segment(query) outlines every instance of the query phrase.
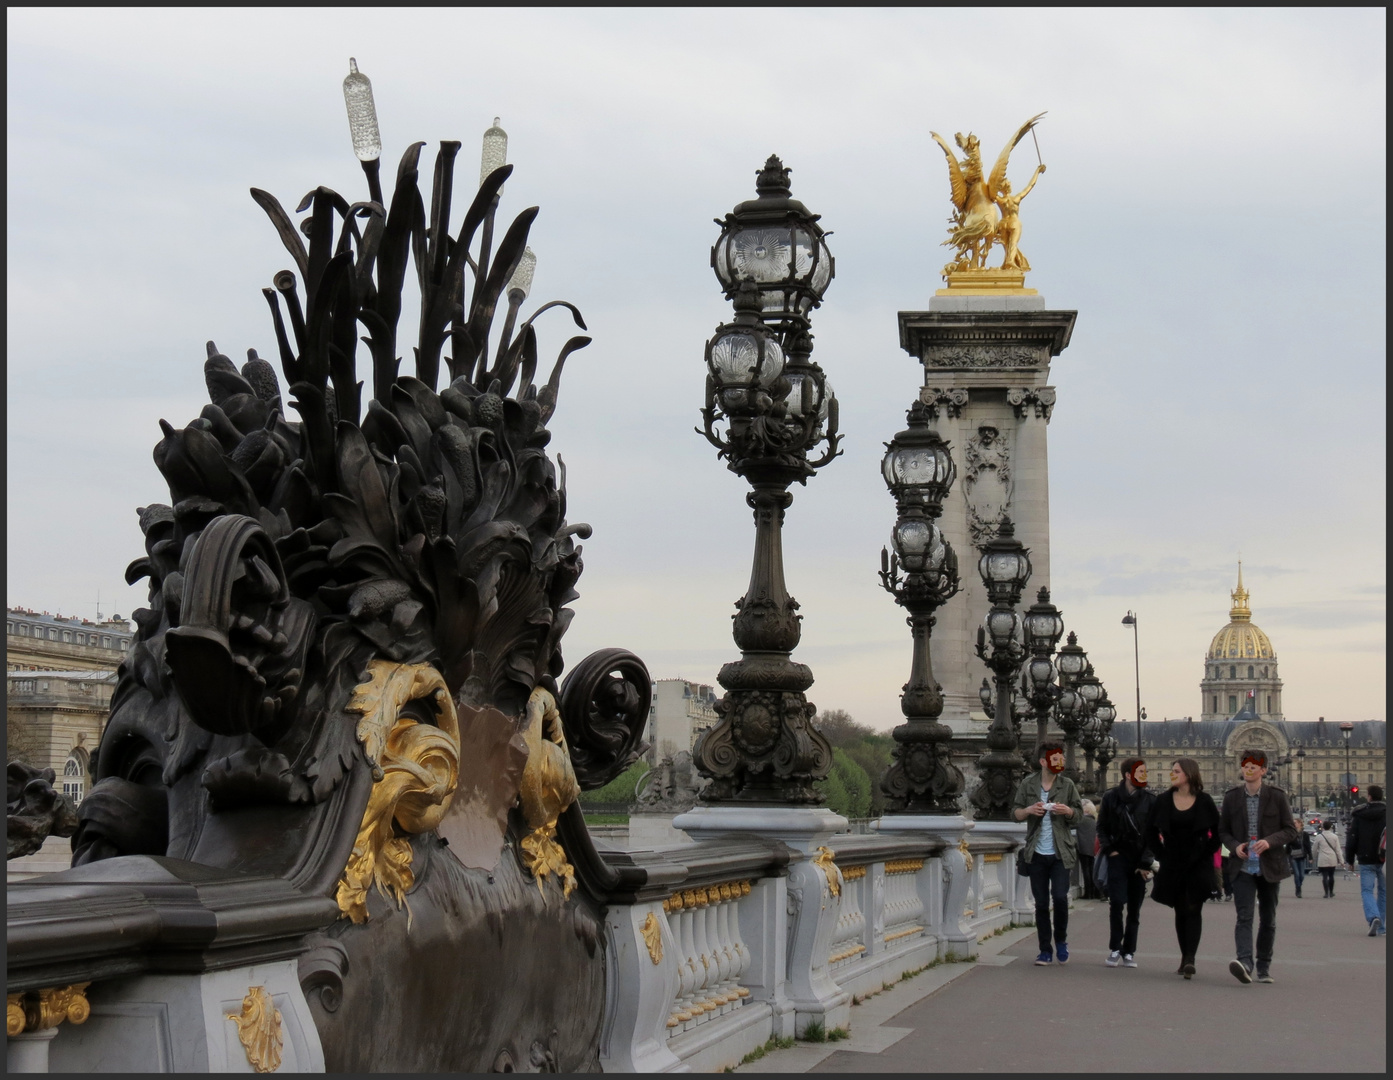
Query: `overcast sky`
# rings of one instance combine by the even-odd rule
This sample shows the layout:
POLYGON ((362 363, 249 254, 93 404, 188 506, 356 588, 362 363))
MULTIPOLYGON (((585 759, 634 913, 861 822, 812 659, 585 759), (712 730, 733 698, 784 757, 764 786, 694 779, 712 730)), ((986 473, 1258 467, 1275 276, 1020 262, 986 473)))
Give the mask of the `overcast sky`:
MULTIPOLYGON (((583 310, 596 343, 569 361, 551 443, 568 464, 570 518, 593 524, 567 657, 615 644, 640 652, 655 676, 710 681, 734 657, 729 617, 747 579, 752 535, 745 490, 692 428, 702 401, 704 340, 729 313, 708 264, 716 217, 753 194, 754 171, 774 151, 792 168, 793 190, 830 228, 838 272, 814 321, 818 356, 840 399, 846 453, 796 494, 785 529, 787 580, 805 615, 799 657, 817 676, 810 699, 889 728, 909 665, 909 631, 874 575, 894 514, 876 467, 923 375, 897 344, 897 311, 924 309, 938 282, 948 192, 943 159, 928 132, 976 131, 990 156, 1026 117, 1047 109, 1038 142, 1049 171, 1023 206, 1023 243, 1048 306, 1079 311, 1072 345, 1052 366, 1059 399, 1050 428, 1053 595, 1127 720, 1134 716, 1132 639, 1120 616, 1140 612, 1142 700, 1152 718, 1198 715, 1203 651, 1226 618, 1240 552, 1255 616, 1278 652, 1288 719, 1385 719, 1385 15, 1384 11, 1223 11, 605 10, 332 11, 8 10, 8 602, 56 612, 129 614, 145 593, 123 585, 123 567, 143 551, 134 508, 169 498, 151 459, 160 417, 183 427, 205 403, 204 340, 233 357, 276 351, 261 289, 289 259, 247 188, 271 190, 289 208, 318 183, 367 198, 349 141, 340 86, 351 55, 374 83, 388 176, 409 142, 452 139, 464 141, 457 175, 467 187, 483 131, 497 114, 510 137, 505 213, 537 204, 535 301, 566 297, 583 310)), ((539 323, 545 364, 572 329, 561 314, 539 323)), ((1014 171, 1024 181, 1035 148, 1024 143, 1014 171)))

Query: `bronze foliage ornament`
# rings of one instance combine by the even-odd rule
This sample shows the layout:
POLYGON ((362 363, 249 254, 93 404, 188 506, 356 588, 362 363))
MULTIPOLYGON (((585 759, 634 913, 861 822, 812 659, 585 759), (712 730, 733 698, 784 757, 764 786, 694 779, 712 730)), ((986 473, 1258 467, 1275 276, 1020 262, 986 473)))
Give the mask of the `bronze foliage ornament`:
POLYGON ((597 855, 574 804, 576 792, 604 785, 642 753, 652 685, 641 659, 622 649, 601 650, 566 672, 562 651, 590 527, 568 521, 565 464, 548 450, 564 364, 591 339, 570 335, 547 375, 540 365, 539 318, 564 313, 583 331, 581 312, 560 300, 525 311, 531 278, 522 272, 536 206, 493 229, 509 167, 498 158, 454 200, 458 141, 441 141, 423 199, 419 142, 408 147, 385 185, 376 158, 361 158, 369 189, 358 202, 317 186, 292 211, 258 188, 251 195, 271 221, 289 262, 267 286, 273 361, 250 349, 238 365, 209 341, 203 374, 209 401, 183 428, 163 421, 153 456, 169 495, 138 510, 145 550, 126 572, 149 589, 116 690, 73 839, 75 866, 121 856, 154 856, 284 880, 304 892, 337 899, 341 917, 314 934, 308 996, 330 1071, 483 1071, 502 1055, 521 1062, 542 1045, 564 1071, 596 1068, 605 960, 601 906, 616 875, 597 855), (409 342, 398 334, 406 282, 418 287, 420 319, 409 342), (467 1007, 472 1023, 451 1026, 446 1013, 467 1007), (368 917, 373 887, 389 899, 368 917), (360 345, 370 361, 359 381, 360 345))
POLYGON ((442 819, 458 784, 460 737, 455 707, 440 673, 428 665, 400 665, 375 659, 368 664, 369 679, 355 690, 346 710, 360 714, 358 737, 376 779, 336 898, 341 911, 356 924, 367 920, 366 892, 373 883, 401 907, 413 883, 411 836, 434 829, 442 819), (435 720, 424 723, 402 711, 422 704, 435 720))
POLYGON ((239 1040, 254 1071, 260 1073, 275 1072, 281 1064, 283 1044, 283 1020, 281 1012, 275 1007, 272 997, 263 986, 250 987, 243 1000, 240 1013, 227 1013, 225 1017, 235 1023, 239 1040))

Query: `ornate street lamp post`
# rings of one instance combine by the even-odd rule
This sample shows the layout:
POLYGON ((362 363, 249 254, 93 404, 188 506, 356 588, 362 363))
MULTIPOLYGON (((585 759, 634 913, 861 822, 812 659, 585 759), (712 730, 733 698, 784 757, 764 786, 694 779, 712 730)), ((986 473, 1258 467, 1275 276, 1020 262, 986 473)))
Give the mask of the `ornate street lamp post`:
POLYGON ((1102 783, 1096 773, 1093 765, 1095 754, 1100 753, 1110 736, 1111 727, 1116 715, 1116 711, 1105 691, 1093 709, 1093 716, 1080 734, 1080 744, 1084 747, 1088 763, 1085 777, 1086 793, 1092 794, 1102 790, 1102 783))
POLYGON ((725 217, 711 263, 736 312, 732 322, 720 327, 705 348, 708 373, 702 432, 731 469, 754 488, 747 500, 754 512, 756 535, 750 586, 738 602, 732 634, 743 658, 723 666, 717 678, 727 692, 715 707, 721 720, 698 740, 692 754, 698 771, 713 781, 701 798, 706 804, 816 805, 824 801, 813 785, 829 773, 831 746, 811 722, 816 709, 803 695, 814 679, 808 667, 790 659, 800 637, 798 603, 786 592, 780 533, 793 482, 803 483, 839 454, 837 402, 820 368, 813 361, 808 313, 818 305, 833 275, 833 263, 816 216, 791 197, 787 169, 772 155, 757 176, 757 198, 743 203, 725 217), (810 462, 809 453, 826 442, 822 455, 810 462))
POLYGON ((1298 791, 1297 798, 1302 810, 1303 816, 1307 811, 1304 798, 1304 760, 1306 753, 1302 744, 1297 744, 1295 755, 1297 760, 1298 772, 1298 791))
POLYGON ((1096 759, 1098 763, 1098 783, 1099 791, 1106 791, 1109 785, 1107 774, 1109 763, 1116 758, 1118 749, 1118 740, 1109 734, 1103 741, 1096 754, 1096 759))
POLYGON ((1344 742, 1346 761, 1346 768, 1343 783, 1346 810, 1345 817, 1347 822, 1352 811, 1353 799, 1353 782, 1350 769, 1350 741, 1353 730, 1353 723, 1347 721, 1340 724, 1341 735, 1344 742))
POLYGON ((1014 786, 1026 767, 1017 750, 1018 740, 1012 719, 1011 699, 1012 685, 1026 654, 1021 637, 1021 620, 1014 609, 1032 572, 1028 550, 1014 537, 1014 527, 1009 518, 1003 517, 996 537, 983 546, 978 568, 992 606, 977 634, 977 654, 992 671, 995 690, 994 718, 986 738, 988 750, 978 760, 979 785, 971 798, 978 820, 1008 821, 1014 786))
POLYGON ((1087 715, 1087 705, 1079 687, 1089 666, 1087 654, 1078 644, 1077 634, 1071 631, 1068 635, 1065 646, 1059 649, 1055 661, 1059 679, 1059 688, 1055 709, 1056 722, 1065 736, 1066 746, 1067 774, 1077 781, 1072 760, 1073 739, 1087 715))
POLYGON ((1029 701, 1036 719, 1035 753, 1038 760, 1038 749, 1046 740, 1050 712, 1059 696, 1060 689, 1056 680, 1056 668, 1051 660, 1064 629, 1063 620, 1057 608, 1051 603, 1049 589, 1042 587, 1039 591, 1036 603, 1027 610, 1023 618, 1024 643, 1031 654, 1022 682, 1023 696, 1029 701))
POLYGON ((1086 666, 1084 675, 1078 680, 1075 687, 1079 700, 1078 710, 1068 723, 1061 721, 1061 727, 1064 731, 1066 742, 1066 774, 1077 783, 1083 779, 1076 766, 1075 746, 1084 727, 1093 717, 1094 709, 1104 696, 1104 688, 1096 676, 1091 663, 1086 666))
POLYGON ((918 814, 957 814, 964 783, 962 773, 951 761, 948 749, 952 729, 938 722, 943 706, 942 689, 933 676, 930 655, 930 635, 935 622, 934 612, 958 592, 959 584, 957 557, 935 523, 956 474, 948 445, 928 427, 929 413, 925 404, 916 401, 907 414, 908 427, 887 444, 881 472, 896 504, 897 518, 891 537, 894 553, 882 548, 881 584, 908 613, 913 642, 911 674, 901 694, 901 709, 908 722, 894 729, 894 760, 881 782, 888 812, 918 814))

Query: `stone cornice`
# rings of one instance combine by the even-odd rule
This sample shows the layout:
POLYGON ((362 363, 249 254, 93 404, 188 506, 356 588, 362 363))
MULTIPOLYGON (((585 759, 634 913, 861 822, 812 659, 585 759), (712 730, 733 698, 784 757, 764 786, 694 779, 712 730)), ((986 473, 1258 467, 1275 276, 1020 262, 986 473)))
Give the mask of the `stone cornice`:
POLYGON ((1077 311, 1000 311, 932 312, 898 312, 901 347, 930 368, 1027 368, 1047 365, 1050 357, 1059 355, 1069 344, 1077 315, 1077 311))

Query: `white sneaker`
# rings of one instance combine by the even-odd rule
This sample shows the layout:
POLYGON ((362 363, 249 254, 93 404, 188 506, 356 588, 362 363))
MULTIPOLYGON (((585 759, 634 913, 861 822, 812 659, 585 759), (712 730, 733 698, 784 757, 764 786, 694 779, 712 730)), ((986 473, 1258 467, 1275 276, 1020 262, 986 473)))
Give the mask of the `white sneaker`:
POLYGON ((1106 966, 1111 967, 1117 967, 1121 961, 1123 955, 1117 950, 1110 952, 1105 962, 1106 966))
POLYGON ((1125 954, 1122 959, 1122 966, 1129 968, 1137 968, 1138 966, 1133 954, 1125 954))

